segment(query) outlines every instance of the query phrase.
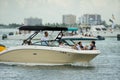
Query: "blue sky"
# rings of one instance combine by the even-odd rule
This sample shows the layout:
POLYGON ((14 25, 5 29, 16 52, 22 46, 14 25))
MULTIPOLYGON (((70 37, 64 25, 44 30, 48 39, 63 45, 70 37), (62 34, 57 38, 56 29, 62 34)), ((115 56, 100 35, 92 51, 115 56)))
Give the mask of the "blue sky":
POLYGON ((112 14, 114 14, 115 18, 115 23, 120 24, 120 0, 0 0, 0 24, 18 23, 23 23, 25 17, 26 18, 32 17, 35 18, 41 18, 43 19, 43 23, 62 23, 62 15, 67 14, 72 14, 77 16, 77 22, 79 17, 84 14, 100 14, 102 16, 102 20, 106 20, 109 24, 111 23, 107 21, 111 18, 112 14))

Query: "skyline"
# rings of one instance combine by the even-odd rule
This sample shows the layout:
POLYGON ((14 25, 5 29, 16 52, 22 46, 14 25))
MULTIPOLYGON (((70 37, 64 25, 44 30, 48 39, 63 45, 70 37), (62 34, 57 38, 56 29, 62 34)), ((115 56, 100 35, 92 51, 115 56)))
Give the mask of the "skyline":
POLYGON ((105 20, 108 24, 112 24, 109 21, 110 18, 112 18, 112 14, 114 14, 115 18, 115 22, 116 24, 120 24, 120 0, 114 0, 114 3, 113 0, 28 0, 0 0, 0 24, 3 24, 16 23, 20 24, 24 22, 24 18, 28 18, 32 17, 35 18, 41 18, 43 20, 43 24, 46 23, 62 23, 62 15, 70 14, 75 15, 76 15, 77 21, 78 23, 78 18, 82 16, 84 14, 100 14, 102 18, 102 20, 105 20))

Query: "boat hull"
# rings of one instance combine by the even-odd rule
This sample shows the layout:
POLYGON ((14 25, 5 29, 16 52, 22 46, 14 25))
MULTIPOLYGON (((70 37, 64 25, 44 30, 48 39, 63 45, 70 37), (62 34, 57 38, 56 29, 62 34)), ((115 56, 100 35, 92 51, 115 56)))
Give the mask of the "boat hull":
POLYGON ((0 62, 11 62, 26 63, 33 63, 48 64, 70 64, 78 62, 88 62, 92 60, 93 58, 99 54, 99 51, 95 50, 93 51, 95 52, 93 52, 89 50, 88 49, 86 53, 84 49, 84 51, 79 51, 71 49, 67 49, 70 51, 64 50, 56 50, 59 48, 55 47, 57 48, 50 47, 52 48, 46 49, 48 48, 44 49, 46 48, 42 49, 36 49, 38 48, 34 49, 30 48, 24 49, 25 48, 21 49, 18 49, 6 51, 0 54, 0 62))

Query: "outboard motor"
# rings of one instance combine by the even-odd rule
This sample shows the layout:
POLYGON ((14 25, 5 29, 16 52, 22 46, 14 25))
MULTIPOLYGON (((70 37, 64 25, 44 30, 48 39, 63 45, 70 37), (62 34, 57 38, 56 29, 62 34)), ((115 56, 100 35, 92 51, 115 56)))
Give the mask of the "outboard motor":
POLYGON ((7 35, 5 34, 2 35, 2 40, 6 39, 7 37, 7 35))
POLYGON ((105 40, 105 37, 99 35, 97 36, 98 40, 105 40))
POLYGON ((4 45, 0 44, 0 52, 6 49, 6 47, 4 45))
POLYGON ((120 40, 120 34, 117 34, 117 40, 120 40))

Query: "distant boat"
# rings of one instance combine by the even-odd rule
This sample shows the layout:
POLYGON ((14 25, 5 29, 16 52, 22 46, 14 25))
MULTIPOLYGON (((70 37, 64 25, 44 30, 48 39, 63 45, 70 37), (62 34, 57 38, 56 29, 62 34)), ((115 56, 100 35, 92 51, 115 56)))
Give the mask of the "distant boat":
POLYGON ((38 64, 45 65, 43 64, 54 65, 65 65, 70 64, 70 65, 75 63, 84 62, 82 63, 87 62, 87 63, 89 62, 98 55, 100 54, 100 51, 98 50, 76 50, 71 48, 70 46, 74 45, 74 42, 70 40, 62 40, 61 37, 59 37, 60 34, 55 38, 57 39, 44 41, 32 42, 31 40, 41 31, 46 31, 44 30, 51 31, 61 31, 60 33, 62 33, 62 31, 66 31, 70 30, 70 28, 59 27, 39 26, 41 27, 35 26, 23 26, 18 29, 23 30, 28 30, 35 31, 35 33, 34 33, 25 40, 23 41, 23 45, 21 46, 11 47, 6 49, 1 52, 0 53, 0 62, 15 63, 25 63, 34 64, 32 63, 38 64), (59 43, 61 40, 65 43, 65 46, 63 47, 59 47, 59 43), (44 42, 44 46, 43 44, 44 42))
POLYGON ((62 39, 69 40, 82 40, 86 41, 91 40, 98 40, 98 38, 91 36, 92 37, 87 36, 83 36, 79 34, 78 35, 68 36, 63 36, 62 39))
POLYGON ((120 34, 120 31, 116 30, 107 29, 104 25, 94 25, 93 27, 92 25, 90 31, 86 32, 91 34, 93 35, 96 36, 111 37, 117 37, 117 34, 120 34))
MULTIPOLYGON (((16 33, 13 33, 11 32, 9 34, 4 34, 2 35, 2 39, 8 39, 8 40, 25 40, 29 36, 34 33, 34 31, 26 31, 26 30, 23 30, 16 33)), ((88 41, 88 40, 100 40, 100 38, 99 37, 94 37, 94 36, 83 36, 83 35, 81 35, 79 33, 74 35, 68 35, 68 32, 67 32, 67 35, 63 33, 65 35, 62 37, 62 39, 70 39, 70 40, 84 40, 84 41, 88 41)), ((53 32, 50 31, 49 33, 51 34, 54 34, 51 36, 49 38, 51 39, 54 39, 56 35, 61 31, 57 31, 53 33, 53 32)), ((40 40, 40 37, 43 36, 42 32, 41 33, 38 33, 39 34, 34 37, 33 39, 35 40, 40 40)), ((77 31, 78 30, 78 28, 75 28, 75 30, 74 31, 77 31)), ((71 30, 72 32, 73 30, 71 30)), ((104 39, 102 39, 103 41, 104 39)), ((72 28, 71 28, 72 29, 72 28)))

